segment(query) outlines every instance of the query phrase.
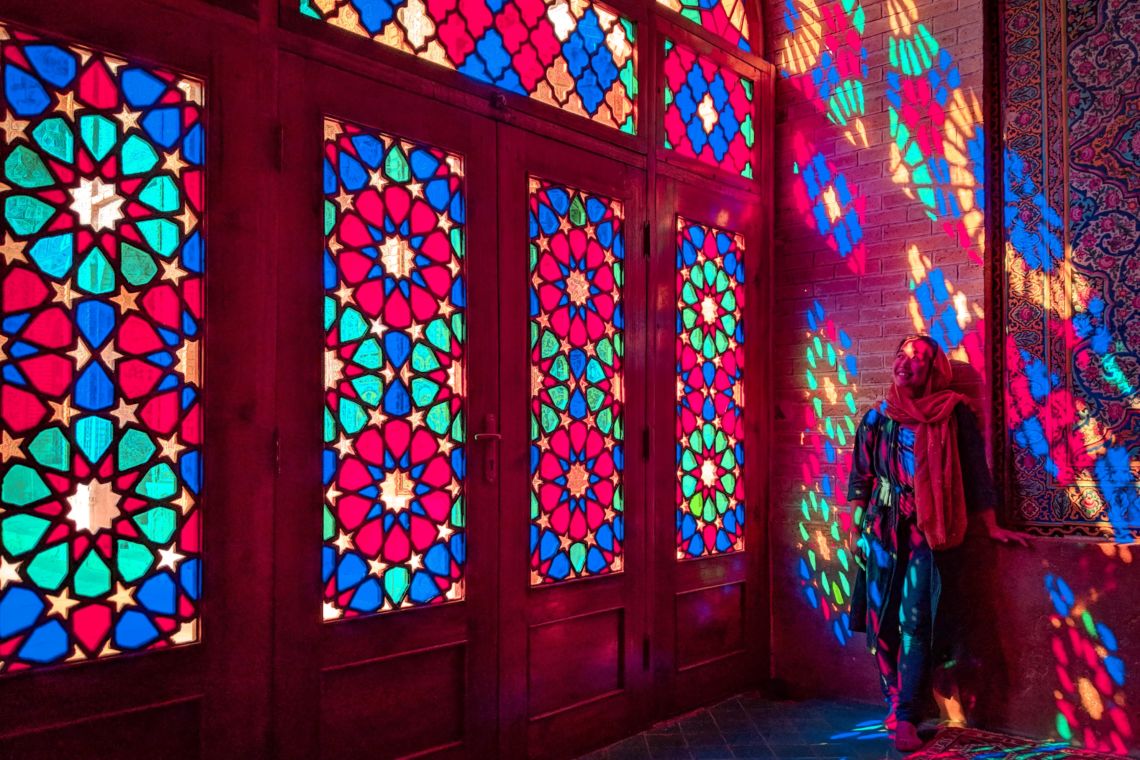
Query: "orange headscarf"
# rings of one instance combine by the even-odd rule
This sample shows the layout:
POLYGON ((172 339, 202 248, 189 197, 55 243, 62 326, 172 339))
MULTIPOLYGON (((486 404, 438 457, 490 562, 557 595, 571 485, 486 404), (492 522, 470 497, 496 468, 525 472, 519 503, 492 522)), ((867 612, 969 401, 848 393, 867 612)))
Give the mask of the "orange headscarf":
POLYGON ((948 549, 960 545, 965 538, 967 518, 958 447, 957 425, 953 412, 958 403, 968 400, 966 396, 949 389, 952 375, 951 365, 945 354, 934 341, 924 336, 915 336, 904 341, 903 345, 920 339, 934 348, 934 357, 924 386, 912 396, 904 395, 893 382, 887 393, 887 416, 902 424, 916 427, 914 489, 918 526, 933 550, 948 549))

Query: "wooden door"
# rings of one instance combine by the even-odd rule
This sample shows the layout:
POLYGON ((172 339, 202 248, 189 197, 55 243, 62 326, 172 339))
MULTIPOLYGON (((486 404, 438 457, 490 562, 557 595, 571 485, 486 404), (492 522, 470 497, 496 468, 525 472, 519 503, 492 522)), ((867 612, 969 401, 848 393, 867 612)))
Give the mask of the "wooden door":
POLYGON ((763 426, 767 296, 767 247, 760 220, 761 205, 753 195, 706 183, 691 184, 671 179, 659 183, 656 201, 652 275, 654 299, 650 385, 647 392, 652 399, 652 475, 654 514, 654 668, 659 712, 671 715, 737 692, 764 680, 767 645, 764 517, 766 453, 763 426))
POLYGON ((643 171, 509 127, 500 127, 500 339, 502 359, 503 458, 500 578, 501 757, 565 757, 619 737, 639 723, 647 681, 644 655, 646 563, 642 449, 644 361, 643 171))
POLYGON ((283 757, 344 756, 394 757, 423 753, 486 756, 493 754, 496 720, 497 415, 499 406, 494 131, 490 123, 455 108, 297 57, 283 57, 280 115, 284 128, 278 278, 281 288, 278 357, 281 490, 277 500, 276 751, 283 757))
POLYGON ((272 491, 271 407, 258 391, 273 344, 272 286, 261 287, 267 272, 267 211, 248 201, 265 193, 268 162, 259 150, 270 79, 257 69, 261 47, 226 23, 228 13, 215 8, 192 18, 171 9, 133 2, 74 3, 61 0, 11 0, 0 10, 0 77, 13 84, 0 98, 6 125, 0 204, 11 211, 28 202, 36 211, 15 228, 3 220, 3 393, 3 491, 0 572, 0 757, 203 757, 258 754, 267 730, 271 611, 267 595, 271 543, 253 527, 270 522, 272 491), (21 495, 16 476, 34 486, 21 495))

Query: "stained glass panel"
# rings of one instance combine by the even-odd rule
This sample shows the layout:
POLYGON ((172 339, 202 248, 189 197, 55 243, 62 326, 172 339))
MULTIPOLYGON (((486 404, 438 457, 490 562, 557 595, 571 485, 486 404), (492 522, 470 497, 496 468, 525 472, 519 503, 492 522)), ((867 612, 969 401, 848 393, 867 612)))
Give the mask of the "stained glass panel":
POLYGON ((465 220, 464 163, 460 156, 429 146, 326 118, 324 128, 325 301, 324 524, 323 571, 325 620, 461 599, 464 593, 465 533, 464 479, 465 475, 465 220))
POLYGON ((4 463, 0 497, 0 671, 11 672, 56 663, 98 658, 195 642, 199 632, 201 442, 201 349, 204 171, 203 85, 198 81, 78 46, 52 42, 0 23, 0 129, 2 133, 0 200, 4 222, 0 239, 0 454, 4 463))
POLYGON ((680 13, 683 17, 715 34, 740 50, 751 52, 749 44, 749 29, 744 0, 657 0, 660 4, 680 13))
POLYGON ((638 91, 635 23, 591 0, 426 0, 300 0, 301 13, 459 72, 473 78, 540 101, 632 134, 637 132, 636 96, 638 91))
POLYGON ((529 207, 531 391, 531 583, 538 584, 622 570, 624 437, 623 392, 624 319, 623 314, 624 258, 624 206, 619 201, 531 178, 529 207))
POLYGON ((677 318, 676 368, 677 376, 677 555, 679 559, 743 550, 745 511, 742 471, 744 459, 743 409, 744 405, 743 368, 744 239, 741 235, 678 218, 676 276, 677 318))
POLYGON ((748 178, 753 177, 753 148, 755 137, 753 118, 753 83, 686 46, 665 40, 664 86, 665 110, 664 116, 665 147, 679 154, 748 178))

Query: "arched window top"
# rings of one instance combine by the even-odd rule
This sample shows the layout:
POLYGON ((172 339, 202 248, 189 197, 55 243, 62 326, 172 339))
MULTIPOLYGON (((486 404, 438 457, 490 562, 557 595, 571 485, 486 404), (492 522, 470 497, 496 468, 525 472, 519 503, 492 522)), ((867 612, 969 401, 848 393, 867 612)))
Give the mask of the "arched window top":
POLYGON ((657 0, 659 4, 677 12, 687 19, 720 37, 738 49, 747 52, 753 52, 749 43, 750 33, 745 0, 657 0))

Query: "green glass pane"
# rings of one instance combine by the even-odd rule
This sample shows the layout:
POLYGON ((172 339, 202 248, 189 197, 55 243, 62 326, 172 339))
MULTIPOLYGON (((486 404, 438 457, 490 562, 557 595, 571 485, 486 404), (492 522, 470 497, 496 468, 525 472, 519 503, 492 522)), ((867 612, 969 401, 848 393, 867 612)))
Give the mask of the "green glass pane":
POLYGON ((36 462, 45 467, 60 471, 67 471, 70 466, 70 445, 62 430, 56 427, 44 430, 36 436, 28 446, 28 451, 36 462))
POLYGON ((177 511, 168 507, 156 507, 133 515, 133 521, 142 533, 152 542, 156 544, 165 544, 169 542, 177 527, 177 511))
POLYGON ((42 148, 44 152, 64 163, 71 163, 74 159, 74 138, 71 128, 63 118, 55 117, 46 119, 36 126, 32 133, 37 144, 42 148))
POLYGON ((138 135, 131 135, 126 140, 121 151, 121 158, 123 166, 123 174, 130 176, 141 175, 149 172, 158 164, 159 156, 149 142, 138 135))
POLYGON ((53 207, 33 197, 17 195, 11 195, 5 201, 5 216, 13 231, 19 236, 28 237, 40 231, 46 222, 54 216, 55 211, 53 207))
POLYGON ((150 180, 139 195, 140 202, 160 212, 169 213, 176 211, 181 208, 181 195, 176 184, 172 178, 164 174, 150 180))
POLYGON ((148 435, 139 429, 131 428, 124 432, 118 446, 118 465, 121 470, 130 470, 150 460, 156 450, 156 446, 148 435))
POLYGON ((96 247, 91 250, 79 265, 76 280, 78 287, 87 292, 98 295, 112 292, 115 288, 115 273, 114 268, 100 249, 96 247))
POLYGON ((24 506, 43 499, 49 496, 51 492, 37 473, 25 465, 17 464, 12 466, 4 476, 2 486, 0 486, 0 497, 5 503, 17 506, 24 506))
POLYGON ((176 251, 181 241, 181 228, 176 224, 166 219, 152 219, 137 223, 137 227, 145 240, 151 248, 163 257, 167 258, 176 251))
POLYGON ((147 284, 157 272, 158 268, 150 254, 128 243, 122 243, 120 247, 120 253, 122 272, 124 277, 130 285, 139 286, 147 284))
POLYGON ((69 571, 68 550, 68 544, 61 543, 40 552, 28 563, 26 570, 27 576, 39 587, 46 590, 57 591, 66 579, 69 571))
POLYGON ((110 420, 100 417, 89 416, 79 419, 75 424, 75 439, 78 446, 89 462, 93 464, 97 463, 112 443, 114 432, 114 425, 110 420))
POLYGON ((116 564, 119 573, 125 582, 133 582, 146 574, 154 563, 154 555, 150 549, 140 543, 123 539, 116 541, 116 564))
POLYGON ((54 179, 40 157, 33 151, 25 145, 18 145, 9 154, 5 160, 5 175, 15 185, 29 189, 47 187, 54 183, 54 179))
POLYGON ((74 587, 77 595, 90 598, 103 596, 111 590, 111 571, 95 550, 90 550, 79 566, 74 577, 74 587))
POLYGON ((49 520, 31 514, 14 514, 5 517, 0 525, 0 541, 11 556, 19 556, 35 548, 51 525, 49 520))
POLYGON ((167 463, 159 463, 148 471, 141 479, 135 490, 138 494, 153 500, 167 499, 174 496, 177 492, 178 481, 176 475, 167 463))
POLYGON ((101 115, 89 114, 80 117, 80 137, 96 161, 101 162, 114 147, 118 140, 118 127, 114 121, 101 115))

